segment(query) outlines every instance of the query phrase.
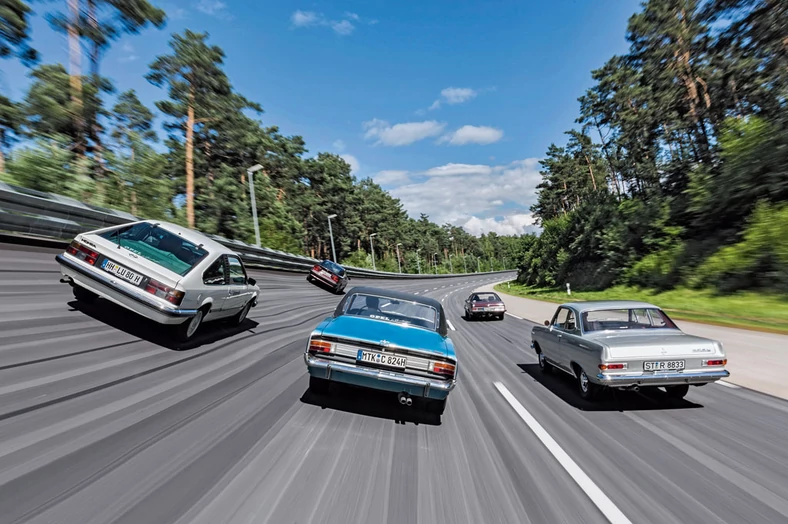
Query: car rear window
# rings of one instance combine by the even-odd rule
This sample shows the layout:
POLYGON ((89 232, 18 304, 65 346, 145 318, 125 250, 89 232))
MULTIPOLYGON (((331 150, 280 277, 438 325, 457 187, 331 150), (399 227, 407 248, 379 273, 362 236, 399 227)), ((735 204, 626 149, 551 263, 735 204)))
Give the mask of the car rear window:
POLYGON ((438 313, 434 307, 414 302, 367 294, 354 294, 347 302, 344 315, 365 317, 388 322, 414 326, 434 331, 438 331, 438 313))
POLYGON ((345 269, 341 266, 331 261, 326 260, 321 263, 322 267, 336 274, 341 277, 344 277, 345 269))
POLYGON ((119 227, 102 233, 101 237, 111 241, 136 254, 183 277, 208 254, 206 250, 158 225, 151 223, 144 222, 137 224, 119 227))
POLYGON ((492 302, 501 301, 499 296, 494 293, 476 293, 473 299, 477 301, 486 302, 492 302))
POLYGON ((586 332, 617 330, 660 329, 679 329, 664 312, 656 308, 633 308, 631 309, 611 309, 590 311, 582 313, 583 330, 586 332))

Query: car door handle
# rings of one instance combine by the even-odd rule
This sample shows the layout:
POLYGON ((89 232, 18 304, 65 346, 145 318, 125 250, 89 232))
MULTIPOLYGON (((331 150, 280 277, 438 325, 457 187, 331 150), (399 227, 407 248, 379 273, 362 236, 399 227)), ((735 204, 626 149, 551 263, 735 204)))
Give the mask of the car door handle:
POLYGON ((562 338, 562 334, 557 334, 557 338, 562 338))
POLYGON ((240 294, 242 292, 238 291, 230 290, 229 293, 230 296, 235 296, 240 294))

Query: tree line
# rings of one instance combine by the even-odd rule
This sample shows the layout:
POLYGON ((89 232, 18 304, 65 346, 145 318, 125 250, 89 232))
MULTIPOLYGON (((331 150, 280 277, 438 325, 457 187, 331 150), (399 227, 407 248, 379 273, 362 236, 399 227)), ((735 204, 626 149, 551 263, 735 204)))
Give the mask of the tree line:
POLYGON ((9 0, 0 11, 0 58, 16 58, 29 67, 31 82, 22 101, 0 96, 0 179, 32 189, 66 195, 94 205, 129 211, 136 216, 169 220, 206 232, 251 243, 255 239, 246 169, 260 163, 254 182, 262 245, 276 249, 331 258, 328 215, 337 214, 332 223, 338 261, 358 266, 373 267, 370 238, 374 232, 375 266, 383 270, 415 272, 484 271, 510 268, 521 255, 523 238, 486 234, 478 238, 455 226, 433 224, 425 214, 417 220, 409 218, 401 203, 369 178, 357 180, 342 157, 324 152, 310 159, 302 136, 286 136, 275 126, 264 125, 260 119, 264 108, 236 91, 224 70, 224 51, 209 41, 209 35, 188 30, 172 35, 169 52, 154 59, 145 79, 162 90, 162 99, 154 105, 165 118, 166 137, 159 137, 154 124, 154 112, 142 103, 133 89, 120 92, 112 81, 99 73, 103 54, 121 35, 166 25, 166 13, 146 0, 68 0, 46 16, 52 28, 67 36, 70 64, 41 64, 30 34, 31 7, 24 0, 9 0), (83 74, 83 54, 87 58, 89 73, 83 74), (104 105, 111 95, 115 105, 104 105))
POLYGON ((721 292, 760 288, 788 291, 788 34, 788 2, 778 0, 649 0, 629 20, 626 36, 630 49, 622 56, 614 56, 592 74, 594 84, 580 99, 580 114, 564 145, 551 145, 541 163, 542 179, 532 211, 543 229, 540 236, 527 239, 518 277, 525 284, 543 287, 562 286, 567 282, 578 288, 602 289, 615 283, 663 289, 679 286, 712 287, 721 292))

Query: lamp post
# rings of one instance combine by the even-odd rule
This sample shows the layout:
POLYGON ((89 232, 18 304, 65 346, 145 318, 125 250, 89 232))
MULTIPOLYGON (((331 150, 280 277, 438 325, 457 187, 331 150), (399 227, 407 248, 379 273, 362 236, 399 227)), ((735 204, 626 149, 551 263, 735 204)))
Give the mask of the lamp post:
POLYGON ((401 262, 400 255, 399 246, 403 245, 401 244, 403 243, 398 243, 396 244, 397 258, 400 275, 402 272, 401 262))
POLYGON ((436 252, 433 256, 433 261, 436 275, 438 274, 437 263, 437 255, 440 254, 436 252))
POLYGON ((420 257, 419 253, 421 249, 422 248, 420 248, 416 250, 417 258, 417 265, 418 273, 421 274, 420 263, 420 257))
POLYGON ((377 235, 377 233, 373 233, 369 235, 370 244, 371 248, 371 252, 373 265, 373 270, 376 270, 375 257, 374 252, 373 237, 377 235))
POLYGON ((333 260, 336 264, 337 262, 335 248, 332 229, 331 219, 337 217, 337 214, 332 214, 327 216, 330 235, 332 252, 333 260))
POLYGON ((256 199, 253 180, 253 174, 263 168, 261 164, 257 164, 247 169, 247 173, 249 180, 249 187, 250 193, 254 227, 255 231, 256 246, 259 247, 261 242, 259 228, 256 205, 256 199))
POLYGON ((477 258, 477 273, 481 272, 480 265, 480 260, 481 259, 477 258))
POLYGON ((453 274, 452 254, 452 253, 449 254, 450 270, 451 274, 453 274))
POLYGON ((466 255, 463 255, 462 259, 463 259, 464 274, 465 273, 467 273, 467 268, 466 255))

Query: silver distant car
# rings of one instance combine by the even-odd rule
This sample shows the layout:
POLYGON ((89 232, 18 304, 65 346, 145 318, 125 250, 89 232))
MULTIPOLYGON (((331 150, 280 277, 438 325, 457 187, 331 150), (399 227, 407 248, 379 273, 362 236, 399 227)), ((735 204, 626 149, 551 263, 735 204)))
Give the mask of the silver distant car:
POLYGON ((240 257, 231 250, 195 231, 162 221, 140 221, 79 234, 64 253, 56 256, 64 281, 72 286, 74 296, 78 301, 92 302, 100 296, 137 314, 164 325, 174 325, 176 335, 181 341, 190 339, 205 320, 228 319, 235 325, 241 324, 251 308, 256 305, 260 290, 253 278, 248 277, 240 257))
POLYGON ((576 378, 580 395, 590 401, 602 387, 637 390, 646 387, 664 387, 669 397, 682 398, 687 394, 690 385, 701 386, 729 376, 725 352, 720 342, 687 334, 681 331, 663 310, 649 303, 629 301, 598 301, 561 304, 550 321, 546 321, 544 326, 535 326, 532 330, 532 347, 537 353, 541 370, 546 373, 558 369, 576 378))

